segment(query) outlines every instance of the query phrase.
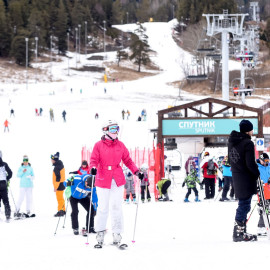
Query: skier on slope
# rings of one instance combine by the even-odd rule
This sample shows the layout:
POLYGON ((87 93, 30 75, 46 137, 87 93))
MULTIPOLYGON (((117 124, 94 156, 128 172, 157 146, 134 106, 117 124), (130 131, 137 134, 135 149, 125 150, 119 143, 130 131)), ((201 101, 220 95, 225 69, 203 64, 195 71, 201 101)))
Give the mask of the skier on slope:
POLYGON ((113 238, 113 243, 119 246, 121 239, 121 234, 123 231, 122 200, 125 178, 120 163, 122 160, 126 167, 130 169, 132 173, 136 175, 141 179, 143 178, 143 174, 140 173, 137 167, 131 159, 128 151, 124 144, 118 140, 119 125, 118 125, 117 121, 109 120, 101 127, 104 135, 94 146, 90 161, 91 174, 96 175, 96 179, 95 183, 99 202, 95 225, 95 229, 97 233, 97 238, 98 244, 94 247, 101 248, 103 244, 108 215, 110 210, 113 238))
POLYGON ((12 172, 7 163, 2 161, 2 153, 0 150, 0 202, 3 201, 3 204, 5 208, 5 214, 7 221, 9 221, 11 213, 11 210, 9 202, 8 194, 8 190, 9 182, 12 176, 12 172))
POLYGON ((140 169, 141 173, 143 174, 143 178, 141 180, 141 185, 140 183, 141 191, 141 200, 144 204, 145 198, 145 194, 146 192, 147 201, 150 202, 151 200, 151 198, 149 188, 149 184, 150 186, 147 170, 148 172, 148 165, 143 163, 140 169))
POLYGON ((126 191, 126 198, 125 202, 128 203, 129 203, 130 194, 132 195, 132 199, 133 203, 136 203, 135 185, 134 181, 134 177, 130 170, 126 168, 125 169, 124 171, 126 183, 124 187, 126 191))
MULTIPOLYGON (((266 185, 270 185, 270 175, 269 158, 268 154, 264 153, 262 153, 257 160, 258 167, 260 172, 260 177, 261 179, 264 183, 264 189, 266 189, 266 185)), ((261 236, 266 236, 267 234, 267 233, 264 222, 262 212, 260 208, 258 208, 259 212, 259 216, 260 216, 258 224, 258 235, 261 236)), ((268 199, 269 201, 269 198, 265 198, 266 200, 268 199)))
POLYGON ((16 205, 16 213, 15 211, 14 216, 15 218, 19 218, 24 215, 20 212, 21 205, 24 199, 25 196, 26 198, 26 215, 30 216, 30 215, 32 208, 32 193, 33 185, 34 173, 30 163, 27 161, 29 161, 28 156, 24 155, 23 158, 23 162, 19 168, 17 173, 17 177, 21 178, 20 183, 20 191, 19 198, 16 205))
POLYGON ((159 192, 159 196, 158 200, 161 201, 170 201, 170 199, 168 195, 168 190, 171 185, 171 180, 163 178, 157 183, 157 185, 156 186, 159 192), (164 199, 163 197, 164 195, 164 199))
POLYGON ((187 185, 188 191, 185 197, 184 202, 191 202, 188 199, 189 195, 191 194, 191 190, 193 190, 195 194, 195 202, 200 202, 199 198, 198 197, 198 191, 196 187, 196 182, 199 183, 200 183, 199 179, 197 175, 197 172, 195 168, 192 168, 190 171, 190 172, 186 177, 182 185, 182 187, 184 187, 186 183, 187 185))
POLYGON ((80 203, 87 212, 86 219, 86 229, 82 228, 82 235, 87 237, 87 233, 96 233, 94 229, 94 219, 96 212, 98 204, 98 200, 95 187, 93 182, 92 203, 91 208, 90 223, 89 227, 89 217, 91 194, 92 183, 93 179, 91 175, 87 174, 77 175, 71 177, 63 183, 66 187, 65 194, 66 198, 69 199, 72 210, 71 216, 72 228, 75 235, 79 235, 79 230, 78 213, 79 213, 78 206, 80 203))
POLYGON ((257 194, 257 180, 260 174, 258 167, 255 161, 254 143, 251 141, 251 137, 253 134, 253 124, 248 120, 243 119, 239 124, 240 132, 233 130, 230 135, 229 139, 228 150, 229 163, 231 164, 232 175, 235 194, 236 198, 238 198, 238 206, 236 213, 233 234, 233 241, 237 242, 242 241, 257 241, 257 235, 248 234, 246 231, 246 225, 247 215, 251 208, 251 201, 253 194, 257 194))

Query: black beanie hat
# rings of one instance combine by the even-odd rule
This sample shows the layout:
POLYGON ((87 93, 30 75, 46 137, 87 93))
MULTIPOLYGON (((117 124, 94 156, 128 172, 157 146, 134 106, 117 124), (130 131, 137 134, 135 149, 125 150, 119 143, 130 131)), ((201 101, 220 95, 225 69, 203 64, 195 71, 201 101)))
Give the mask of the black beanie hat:
POLYGON ((59 156, 60 156, 59 152, 55 153, 57 154, 51 155, 51 159, 55 160, 55 161, 59 160, 59 156))
POLYGON ((264 161, 265 159, 269 159, 269 158, 268 154, 264 153, 262 153, 259 157, 260 159, 264 161))
POLYGON ((245 119, 241 121, 239 125, 240 129, 240 133, 241 132, 243 133, 248 132, 253 130, 253 125, 249 120, 245 120, 245 119))

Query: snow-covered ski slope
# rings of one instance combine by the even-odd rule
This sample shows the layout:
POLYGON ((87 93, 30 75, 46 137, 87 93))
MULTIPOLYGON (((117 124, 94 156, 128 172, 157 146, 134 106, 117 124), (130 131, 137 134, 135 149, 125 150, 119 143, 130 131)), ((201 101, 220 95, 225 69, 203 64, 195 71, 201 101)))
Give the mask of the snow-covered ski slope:
MULTIPOLYGON (((187 189, 181 187, 184 173, 177 174, 170 195, 174 202, 165 203, 155 202, 139 204, 135 243, 132 243, 136 210, 136 205, 123 205, 125 224, 125 231, 122 242, 130 245, 128 251, 121 251, 108 245, 101 250, 94 250, 95 236, 90 234, 88 246, 83 236, 74 236, 71 229, 70 212, 69 208, 64 229, 62 217, 56 235, 54 235, 58 219, 52 216, 56 213, 56 201, 52 183, 52 169, 50 155, 58 151, 66 169, 66 174, 79 168, 81 146, 86 145, 90 148, 102 136, 101 129, 102 123, 107 119, 113 118, 118 120, 121 128, 120 138, 129 148, 153 146, 153 136, 148 129, 157 127, 157 111, 171 105, 178 94, 178 90, 167 84, 175 80, 181 79, 183 75, 179 64, 182 59, 189 59, 189 55, 177 47, 171 37, 171 23, 145 23, 151 48, 158 52, 152 58, 163 71, 157 75, 135 81, 104 84, 100 79, 97 86, 93 86, 93 82, 101 78, 102 74, 86 72, 82 74, 71 69, 71 76, 67 76, 67 60, 52 64, 52 73, 56 83, 30 83, 27 91, 24 82, 18 84, 2 83, 0 87, 0 149, 3 153, 3 160, 7 162, 15 175, 11 178, 10 195, 10 202, 13 212, 15 209, 11 193, 17 202, 19 189, 19 180, 16 175, 24 154, 28 155, 35 174, 34 187, 34 206, 35 218, 13 221, 8 224, 4 222, 3 205, 1 209, 0 234, 1 268, 6 270, 29 269, 102 269, 232 269, 255 269, 267 267, 269 241, 264 239, 251 243, 232 243, 232 236, 234 216, 237 203, 222 203, 218 201, 204 201, 204 191, 199 190, 200 203, 194 203, 194 194, 190 195, 191 204, 182 203, 187 189), (135 121, 143 108, 147 110, 147 121, 142 122, 135 121), (130 120, 121 120, 121 113, 123 109, 131 111, 130 120), (5 118, 11 123, 9 133, 3 133, 3 125, 5 118), (43 116, 35 116, 35 107, 44 109, 43 116), (49 108, 54 109, 55 121, 50 123, 49 108), (64 109, 67 113, 67 123, 63 122, 61 114, 64 109), (9 117, 11 107, 15 110, 15 117, 9 117), (93 119, 96 112, 101 116, 98 120, 93 119), (103 88, 107 89, 106 95, 103 88)), ((258 214, 255 210, 248 224, 248 231, 256 233, 258 214)), ((85 226, 85 210, 80 208, 79 219, 81 228, 85 226)), ((109 244, 112 240, 109 222, 105 242, 109 244)), ((85 56, 81 54, 78 66, 88 63, 85 56)), ((107 53, 108 60, 115 59, 116 52, 107 53)), ((75 67, 75 55, 71 54, 70 66, 75 67)), ((185 94, 190 101, 202 97, 185 94)), ((50 70, 50 64, 36 64, 44 68, 50 70)), ((124 25, 119 27, 132 27, 136 25, 124 25)), ((256 203, 255 197, 252 206, 256 203)), ((21 210, 25 210, 25 204, 21 210)))

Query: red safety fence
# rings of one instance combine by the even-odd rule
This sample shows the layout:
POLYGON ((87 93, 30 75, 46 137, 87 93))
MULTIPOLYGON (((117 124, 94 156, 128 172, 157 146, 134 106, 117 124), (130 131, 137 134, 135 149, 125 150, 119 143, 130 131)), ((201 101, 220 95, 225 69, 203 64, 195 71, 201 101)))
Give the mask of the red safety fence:
MULTIPOLYGON (((158 192, 156 188, 157 183, 164 175, 164 150, 163 146, 161 147, 154 147, 153 145, 153 149, 145 149, 147 148, 141 149, 137 148, 129 150, 130 156, 139 169, 143 164, 147 164, 149 169, 148 170, 148 176, 150 185, 149 187, 150 193, 154 193, 156 200, 158 197, 158 192)), ((87 160, 89 164, 92 151, 92 148, 88 149, 85 145, 81 152, 81 156, 82 160, 87 160)), ((138 191, 138 183, 139 179, 136 177, 134 177, 135 188, 136 194, 138 191)), ((120 165, 123 166, 123 164, 120 165)))

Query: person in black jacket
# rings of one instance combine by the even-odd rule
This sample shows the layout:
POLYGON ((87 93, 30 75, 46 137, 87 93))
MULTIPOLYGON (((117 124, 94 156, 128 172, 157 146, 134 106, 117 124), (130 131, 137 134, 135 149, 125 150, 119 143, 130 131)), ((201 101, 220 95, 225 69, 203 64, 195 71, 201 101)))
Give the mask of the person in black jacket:
POLYGON ((238 207, 236 211, 235 221, 233 235, 233 241, 237 242, 240 241, 257 241, 257 237, 258 236, 246 233, 246 223, 247 215, 250 210, 251 206, 251 200, 253 195, 257 193, 257 180, 260 174, 258 168, 255 158, 254 144, 251 140, 251 136, 253 135, 253 126, 251 122, 247 120, 242 120, 239 125, 240 127, 240 132, 233 130, 230 135, 229 139, 228 152, 229 162, 231 165, 231 167, 235 197, 239 199, 238 207))
POLYGON ((9 221, 11 213, 11 210, 8 197, 8 190, 9 182, 12 176, 12 172, 7 163, 2 161, 2 153, 0 150, 0 203, 2 199, 5 209, 5 214, 7 221, 9 221))

